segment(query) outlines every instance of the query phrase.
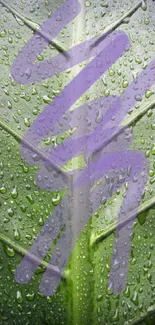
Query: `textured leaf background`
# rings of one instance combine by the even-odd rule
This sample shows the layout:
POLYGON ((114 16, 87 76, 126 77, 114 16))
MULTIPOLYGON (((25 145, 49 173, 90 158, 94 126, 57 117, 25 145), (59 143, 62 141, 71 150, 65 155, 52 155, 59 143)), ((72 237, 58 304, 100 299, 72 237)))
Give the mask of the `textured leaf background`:
MULTIPOLYGON (((155 212, 154 208, 155 200, 155 114, 154 110, 155 98, 155 87, 147 91, 142 98, 137 98, 137 103, 124 123, 130 124, 129 132, 134 132, 133 148, 144 152, 150 163, 149 176, 139 213, 135 223, 127 282, 125 291, 118 295, 111 294, 108 288, 108 284, 117 216, 122 200, 123 189, 107 201, 92 218, 80 236, 72 255, 62 281, 55 295, 51 297, 46 297, 39 293, 39 284, 51 254, 50 252, 28 285, 20 285, 14 281, 14 273, 21 260, 23 254, 29 249, 42 226, 54 207, 60 200, 61 193, 57 194, 49 191, 39 189, 35 182, 36 172, 39 166, 30 166, 24 163, 20 156, 20 141, 24 133, 44 108, 47 100, 53 99, 87 62, 75 67, 68 71, 36 84, 23 86, 18 84, 11 79, 10 72, 13 61, 26 42, 30 40, 37 25, 41 25, 65 1, 39 0, 25 0, 13 1, 7 0, 6 4, 14 8, 14 12, 9 9, 0 0, 0 205, 1 209, 0 226, 0 324, 5 325, 19 324, 32 325, 69 325, 144 324, 155 324, 155 302, 155 224, 155 212), (22 16, 15 14, 15 10, 22 16)), ((77 104, 97 98, 114 94, 120 95, 141 70, 155 57, 155 3, 149 0, 146 7, 144 2, 114 0, 107 1, 97 0, 83 2, 81 14, 74 19, 74 24, 70 23, 58 36, 57 41, 67 48, 79 43, 97 34, 102 33, 108 28, 113 30, 113 24, 117 22, 116 28, 125 31, 131 42, 131 48, 82 96, 77 104), (132 13, 128 18, 129 11, 133 8, 132 13), (122 21, 123 15, 127 17, 122 21)), ((55 55, 59 52, 50 44, 37 59, 42 60, 55 55)), ((44 139, 44 145, 58 143, 59 139, 54 137, 50 139, 44 139)), ((78 163, 74 160, 69 163, 74 166, 78 163)))

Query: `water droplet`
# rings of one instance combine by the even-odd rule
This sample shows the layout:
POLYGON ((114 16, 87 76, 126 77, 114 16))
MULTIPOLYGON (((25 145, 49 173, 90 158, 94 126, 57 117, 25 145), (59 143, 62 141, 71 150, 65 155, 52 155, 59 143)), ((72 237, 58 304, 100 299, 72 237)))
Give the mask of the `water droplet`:
POLYGON ((86 7, 90 7, 91 6, 91 2, 90 1, 86 1, 85 3, 86 7))
POLYGON ((15 199, 17 198, 18 194, 17 187, 15 186, 12 191, 11 194, 12 198, 15 199))
POLYGON ((145 12, 147 8, 147 2, 144 0, 142 0, 142 4, 141 7, 145 12))
POLYGON ((52 204, 55 206, 57 206, 61 200, 61 198, 60 193, 57 193, 52 199, 52 204))
POLYGON ((5 253, 10 257, 14 257, 15 256, 15 252, 14 252, 13 248, 10 247, 6 245, 4 248, 5 253))
POLYGON ((11 218, 14 214, 14 210, 11 208, 9 208, 8 210, 8 214, 11 218))
POLYGON ((26 295, 26 299, 29 301, 33 301, 35 297, 35 293, 30 293, 32 294, 29 293, 27 294, 26 295))
POLYGON ((50 104, 51 102, 51 98, 46 95, 43 96, 43 101, 46 103, 50 104))
POLYGON ((7 190, 4 184, 0 189, 0 193, 3 194, 4 194, 8 191, 7 190))
POLYGON ((16 300, 18 304, 22 303, 23 301, 23 299, 21 291, 18 290, 16 294, 16 300))
POLYGON ((132 303, 133 302, 137 307, 139 303, 138 300, 138 294, 136 290, 135 291, 131 299, 132 303))
POLYGON ((155 147, 154 145, 151 151, 152 154, 155 155, 155 147))
POLYGON ((17 228, 14 230, 14 236, 15 240, 19 241, 20 239, 20 234, 17 228))

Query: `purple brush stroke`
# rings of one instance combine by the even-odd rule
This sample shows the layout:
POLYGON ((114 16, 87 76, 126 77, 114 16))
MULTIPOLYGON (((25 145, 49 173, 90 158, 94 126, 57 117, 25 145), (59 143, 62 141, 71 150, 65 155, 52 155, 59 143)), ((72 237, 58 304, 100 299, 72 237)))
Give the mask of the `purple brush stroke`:
MULTIPOLYGON (((95 188, 90 195, 89 204, 86 199, 87 186, 93 184, 100 179, 110 170, 118 169, 120 174, 131 166, 131 176, 125 176, 125 181, 128 181, 128 188, 119 214, 118 221, 130 213, 130 209, 134 207, 135 212, 131 219, 122 226, 117 225, 117 236, 115 240, 114 252, 109 284, 113 292, 117 293, 122 291, 125 286, 133 225, 138 209, 147 179, 148 163, 142 152, 126 151, 134 137, 125 138, 123 133, 119 135, 120 123, 136 102, 135 97, 137 93, 141 96, 154 82, 154 73, 151 67, 152 62, 130 85, 121 97, 112 96, 88 103, 81 106, 71 113, 67 111, 84 92, 92 86, 110 66, 121 56, 129 45, 128 38, 124 32, 117 31, 105 36, 97 42, 98 38, 93 38, 78 45, 69 50, 43 62, 33 64, 38 54, 48 45, 49 41, 42 37, 37 32, 25 46, 14 61, 11 72, 15 80, 19 83, 26 84, 46 79, 71 67, 89 58, 95 57, 64 89, 44 110, 25 134, 21 146, 21 156, 30 164, 39 164, 41 167, 38 174, 37 183, 39 187, 54 190, 66 188, 68 192, 49 218, 38 235, 35 242, 23 259, 16 272, 15 278, 18 283, 26 283, 30 280, 40 262, 30 259, 30 253, 41 259, 45 256, 52 243, 65 223, 66 225, 57 244, 50 263, 54 265, 56 270, 61 272, 57 274, 47 267, 40 286, 40 291, 47 296, 54 293, 61 279, 61 274, 66 266, 71 252, 82 229, 101 204, 101 192, 107 198, 123 185, 116 178, 116 183, 109 188, 101 188, 102 183, 95 188), (72 136, 55 150, 40 148, 44 156, 36 156, 35 151, 26 145, 25 141, 31 142, 36 149, 39 145, 43 136, 49 136, 58 132, 63 132, 78 125, 78 132, 74 132, 72 136), (62 173, 59 169, 55 171, 56 164, 62 167, 67 161, 82 152, 89 162, 84 168, 77 170, 75 180, 72 185, 72 173, 62 173), (77 229, 75 238, 71 238, 72 232, 68 219, 71 214, 74 220, 73 195, 78 201, 78 213, 80 217, 76 222, 77 229), (80 126, 78 118, 79 112, 82 118, 87 119, 92 125, 89 131, 80 126), (102 121, 95 124, 95 107, 103 116, 102 121), (113 142, 109 143, 109 138, 118 132, 118 136, 114 136, 113 142), (56 255, 58 248, 60 252, 60 257, 56 255), (60 120, 63 125, 60 130, 60 120), (83 199, 81 204, 81 191, 83 199), (96 41, 97 46, 92 46, 96 41)), ((57 35, 65 25, 75 17, 80 11, 80 4, 75 0, 69 0, 51 17, 42 25, 41 30, 49 34, 51 39, 57 35), (56 20, 61 14, 61 21, 56 20)))

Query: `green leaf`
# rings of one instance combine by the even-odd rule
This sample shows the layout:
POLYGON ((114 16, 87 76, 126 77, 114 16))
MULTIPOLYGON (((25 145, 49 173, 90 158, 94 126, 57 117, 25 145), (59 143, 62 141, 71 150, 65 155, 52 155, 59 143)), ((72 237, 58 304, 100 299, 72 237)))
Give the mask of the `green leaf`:
MULTIPOLYGON (((150 171, 145 191, 134 227, 134 232, 126 288, 121 294, 115 295, 109 291, 108 284, 118 212, 122 203, 123 187, 118 194, 114 195, 102 206, 85 227, 78 240, 67 267, 62 277, 62 281, 54 296, 46 297, 39 293, 39 284, 50 259, 53 250, 52 246, 45 259, 40 262, 40 266, 31 281, 26 285, 19 285, 14 279, 14 274, 24 254, 28 251, 46 220, 54 208, 55 197, 56 193, 39 189, 35 182, 38 166, 28 166, 20 156, 20 142, 25 132, 39 115, 46 105, 46 101, 56 96, 56 90, 62 90, 67 83, 82 69, 87 62, 72 68, 70 73, 64 73, 36 84, 23 86, 15 83, 10 76, 11 67, 16 56, 40 25, 62 4, 62 0, 56 1, 8 1, 0 0, 0 64, 1 68, 0 89, 0 200, 1 214, 0 247, 1 251, 0 264, 0 324, 5 325, 19 324, 58 325, 141 324, 154 324, 155 318, 155 256, 154 252, 155 216, 155 154, 153 149, 155 133, 155 87, 150 88, 133 108, 131 114, 122 122, 122 133, 125 125, 133 128, 134 136, 133 149, 143 151, 149 160, 150 171)), ((58 36, 40 55, 39 61, 55 55, 61 51, 96 35, 102 35, 105 31, 112 32, 115 28, 126 32, 131 42, 131 47, 79 100, 75 107, 81 103, 112 94, 120 95, 136 76, 142 70, 154 59, 155 33, 154 23, 155 5, 153 1, 148 1, 147 7, 139 1, 123 2, 119 0, 107 2, 99 0, 85 2, 81 0, 82 10, 80 14, 58 36)), ((73 159, 69 164, 74 169, 77 165, 77 161, 73 159)), ((78 206, 76 212, 78 216, 78 206)), ((113 140, 112 136, 109 141, 113 140)))

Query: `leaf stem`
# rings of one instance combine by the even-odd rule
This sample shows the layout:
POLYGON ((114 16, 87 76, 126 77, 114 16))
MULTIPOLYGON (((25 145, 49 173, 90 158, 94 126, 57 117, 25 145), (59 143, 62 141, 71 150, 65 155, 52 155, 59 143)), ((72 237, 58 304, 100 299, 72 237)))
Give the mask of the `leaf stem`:
POLYGON ((104 32, 105 33, 100 36, 99 37, 91 46, 92 47, 97 46, 99 42, 100 42, 108 35, 123 23, 124 19, 130 16, 135 13, 142 4, 142 0, 140 0, 130 9, 121 17, 115 21, 115 22, 111 24, 106 28, 105 28, 104 32))
POLYGON ((32 21, 25 17, 21 14, 15 9, 4 1, 2 0, 0 0, 0 3, 5 7, 15 16, 16 16, 24 22, 25 24, 26 25, 35 32, 39 33, 45 39, 50 43, 60 52, 62 52, 62 54, 68 57, 70 57, 68 53, 67 52, 67 48, 63 46, 57 41, 51 40, 51 39, 50 35, 42 30, 40 25, 36 23, 32 22, 32 21))
POLYGON ((118 129, 117 129, 115 133, 114 133, 105 141, 97 147, 96 146, 96 150, 92 153, 95 154, 106 146, 116 137, 124 132, 124 130, 137 120, 147 113, 149 109, 151 109, 155 108, 155 99, 148 101, 150 102, 143 107, 137 112, 133 114, 133 116, 128 117, 125 121, 124 120, 118 129))
POLYGON ((142 315, 141 316, 138 320, 132 322, 131 325, 136 325, 140 324, 149 317, 153 316, 154 314, 155 316, 155 306, 151 306, 150 310, 144 314, 142 315))
POLYGON ((62 279, 65 279, 65 277, 61 275, 61 274, 57 267, 54 266, 49 263, 46 262, 40 259, 34 255, 28 252, 27 251, 26 249, 19 245, 20 244, 15 243, 7 237, 0 233, 0 241, 14 249, 15 251, 24 256, 25 254, 32 260, 37 262, 38 263, 39 261, 39 265, 45 267, 43 268, 49 269, 53 272, 54 272, 55 275, 60 277, 60 275, 62 279))
MULTIPOLYGON (((47 161, 49 161, 49 158, 36 147, 29 141, 28 141, 24 138, 16 131, 12 128, 5 122, 1 119, 0 120, 0 127, 1 127, 11 135, 19 142, 19 141, 21 142, 36 153, 44 160, 47 161)), ((60 171, 61 174, 64 174, 65 177, 69 179, 70 175, 65 172, 65 167, 63 167, 64 171, 62 170, 62 166, 60 165, 50 158, 50 163, 53 167, 55 170, 60 171)))
POLYGON ((90 240, 90 246, 93 246, 98 244, 99 243, 114 232, 118 226, 122 226, 127 222, 128 222, 132 219, 135 214, 139 215, 141 213, 147 210, 154 205, 155 205, 155 196, 149 200, 141 205, 138 211, 134 209, 134 210, 131 211, 129 215, 124 218, 119 222, 117 221, 113 222, 109 228, 104 230, 99 233, 101 234, 96 234, 92 233, 90 240))

